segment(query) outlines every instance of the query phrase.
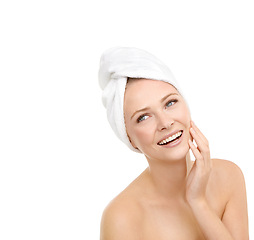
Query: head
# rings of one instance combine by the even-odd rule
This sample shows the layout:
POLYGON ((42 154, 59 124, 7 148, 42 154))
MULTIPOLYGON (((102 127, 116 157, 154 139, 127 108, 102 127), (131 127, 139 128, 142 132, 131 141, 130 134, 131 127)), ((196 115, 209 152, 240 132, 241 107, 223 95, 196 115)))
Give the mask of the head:
MULTIPOLYGON (((179 85, 170 70, 166 65, 153 55, 141 49, 124 47, 117 47, 106 50, 103 54, 100 61, 99 78, 99 82, 103 92, 102 97, 103 103, 107 110, 107 116, 110 124, 117 137, 127 145, 132 150, 136 152, 142 152, 147 155, 153 151, 158 150, 157 154, 161 154, 160 150, 167 147, 152 145, 148 141, 146 134, 150 136, 154 133, 154 141, 161 136, 165 137, 166 133, 172 133, 172 131, 180 127, 186 127, 182 120, 188 121, 189 118, 188 109, 182 97, 176 89, 179 89, 179 85), (163 98, 163 95, 166 88, 168 93, 172 92, 173 95, 168 97, 175 97, 182 101, 177 102, 172 102, 172 108, 164 108, 171 109, 179 108, 181 103, 183 109, 185 105, 185 110, 179 111, 188 118, 181 120, 175 119, 177 115, 168 111, 167 118, 171 119, 173 123, 169 126, 163 127, 161 131, 155 130, 155 125, 162 121, 163 111, 159 112, 157 101, 159 97, 163 98), (152 116, 143 116, 142 121, 138 121, 141 124, 135 125, 133 113, 143 107, 147 108, 146 112, 152 116), (151 127, 147 123, 151 124, 150 119, 156 119, 153 123, 153 132, 151 127), (130 80, 127 82, 127 78, 139 78, 139 80, 130 80), (157 79, 155 80, 146 80, 148 79, 157 79), (174 90, 178 95, 173 93, 174 90), (128 141, 131 140, 132 144, 128 141)), ((187 138, 187 131, 184 130, 185 138, 187 138)), ((173 149, 167 152, 174 153, 173 149)))
POLYGON ((188 140, 190 137, 189 131, 191 118, 189 109, 184 99, 175 87, 167 82, 147 79, 128 79, 124 97, 124 117, 127 134, 133 147, 142 152, 147 158, 151 160, 155 159, 164 161, 171 160, 171 161, 185 158, 189 150, 188 140), (180 138, 165 145, 165 139, 170 140, 174 138, 168 138, 173 135, 180 138))

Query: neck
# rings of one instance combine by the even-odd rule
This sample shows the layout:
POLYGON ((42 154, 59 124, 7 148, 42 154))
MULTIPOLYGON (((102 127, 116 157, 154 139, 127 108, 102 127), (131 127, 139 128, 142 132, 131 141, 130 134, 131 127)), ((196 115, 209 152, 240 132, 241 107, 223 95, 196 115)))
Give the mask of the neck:
POLYGON ((172 162, 167 162, 159 163, 155 161, 150 161, 148 158, 149 167, 147 171, 148 176, 155 192, 155 193, 167 198, 185 197, 186 185, 186 179, 189 173, 192 166, 189 152, 184 159, 180 159, 176 161, 172 162))

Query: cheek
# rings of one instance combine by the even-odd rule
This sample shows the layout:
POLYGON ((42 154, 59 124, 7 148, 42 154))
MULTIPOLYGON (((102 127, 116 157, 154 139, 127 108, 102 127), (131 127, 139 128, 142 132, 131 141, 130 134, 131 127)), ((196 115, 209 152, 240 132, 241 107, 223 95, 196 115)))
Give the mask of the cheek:
POLYGON ((177 118, 177 120, 183 124, 188 128, 190 127, 190 123, 191 119, 190 113, 187 107, 185 106, 181 107, 183 108, 178 109, 178 114, 176 114, 177 118))
POLYGON ((152 137, 151 130, 151 129, 144 127, 142 128, 136 129, 134 135, 137 142, 137 143, 141 143, 142 144, 147 143, 151 141, 151 135, 152 137))
POLYGON ((178 117, 178 121, 181 122, 184 127, 185 127, 187 135, 186 136, 192 140, 192 137, 189 131, 189 130, 191 126, 191 122, 190 124, 191 118, 191 116, 188 108, 184 106, 183 106, 179 113, 178 117))
POLYGON ((130 131, 130 136, 131 140, 139 149, 145 147, 143 146, 148 145, 152 143, 154 139, 154 132, 150 125, 148 123, 147 126, 137 127, 139 128, 133 128, 131 132, 130 131))

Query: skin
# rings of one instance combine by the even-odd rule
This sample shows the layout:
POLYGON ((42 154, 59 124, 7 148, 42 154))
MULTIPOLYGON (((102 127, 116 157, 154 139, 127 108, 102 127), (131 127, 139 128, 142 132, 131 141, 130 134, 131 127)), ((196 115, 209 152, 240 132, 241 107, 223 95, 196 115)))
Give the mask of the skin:
POLYGON ((103 214, 101 224, 101 240, 151 240, 188 239, 245 240, 249 239, 248 234, 248 228, 247 205, 244 178, 242 173, 238 166, 229 161, 210 158, 209 142, 192 120, 185 100, 173 86, 164 82, 145 79, 137 80, 129 80, 125 91, 124 108, 126 129, 130 140, 133 146, 141 151, 147 159, 149 167, 108 205, 103 214), (159 140, 176 130, 183 130, 182 140, 179 144, 171 148, 158 145, 159 140), (189 154, 190 149, 195 157, 195 162, 190 161, 189 154), (192 144, 194 138, 196 145, 192 144))

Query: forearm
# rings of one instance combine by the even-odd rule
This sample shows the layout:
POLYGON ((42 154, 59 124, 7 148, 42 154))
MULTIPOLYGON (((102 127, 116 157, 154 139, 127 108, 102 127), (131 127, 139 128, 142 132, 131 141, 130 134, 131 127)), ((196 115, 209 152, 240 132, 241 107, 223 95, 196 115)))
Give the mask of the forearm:
POLYGON ((227 228, 226 228, 221 220, 216 214, 210 207, 207 202, 203 201, 202 202, 194 203, 190 204, 195 217, 205 237, 205 239, 210 240, 233 240, 233 238, 227 228))

